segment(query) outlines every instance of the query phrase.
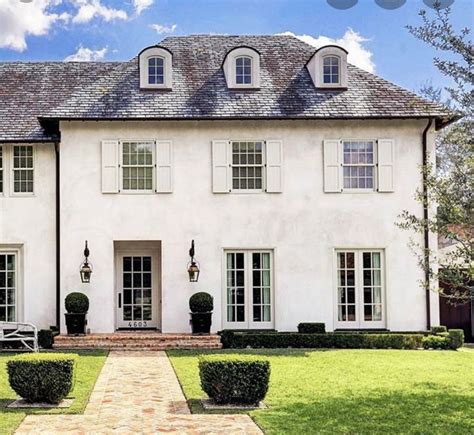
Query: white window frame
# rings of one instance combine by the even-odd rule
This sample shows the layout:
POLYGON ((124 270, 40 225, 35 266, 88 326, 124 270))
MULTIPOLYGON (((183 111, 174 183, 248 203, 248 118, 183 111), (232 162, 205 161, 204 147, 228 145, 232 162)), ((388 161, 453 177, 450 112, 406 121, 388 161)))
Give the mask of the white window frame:
POLYGON ((147 84, 152 86, 155 85, 164 85, 166 81, 166 60, 163 56, 153 55, 152 55, 147 57, 146 61, 147 65, 147 84), (149 67, 149 61, 152 59, 161 59, 163 62, 163 83, 151 83, 149 82, 150 78, 149 67))
MULTIPOLYGON (((244 55, 240 56, 235 57, 235 71, 236 85, 239 85, 252 86, 253 82, 253 61, 252 57, 244 55), (237 80, 237 76, 239 75, 237 72, 237 61, 240 59, 249 60, 250 62, 250 83, 238 83, 237 80)), ((244 74, 239 74, 243 77, 249 76, 247 74, 243 73, 244 74)))
MULTIPOLYGON (((156 192, 156 140, 144 139, 125 139, 123 140, 119 140, 119 192, 122 194, 130 194, 134 195, 139 194, 151 194, 156 192), (123 188, 123 170, 124 166, 123 161, 123 143, 132 143, 135 142, 146 142, 152 144, 152 188, 143 190, 137 189, 136 190, 123 188)), ((143 166, 129 166, 138 168, 145 167, 149 167, 149 165, 143 166)))
POLYGON ((271 248, 223 248, 222 275, 222 320, 223 328, 228 329, 274 329, 275 325, 275 259, 275 249, 271 248), (244 254, 244 286, 245 310, 246 320, 242 322, 231 322, 227 320, 227 254, 231 253, 240 253, 244 254), (267 322, 261 321, 262 322, 253 321, 253 278, 252 253, 270 254, 270 299, 271 303, 270 314, 271 321, 267 322))
POLYGON ((9 157, 10 165, 10 184, 10 195, 22 197, 35 196, 35 189, 36 181, 35 183, 36 153, 36 147, 31 144, 14 144, 9 147, 10 159, 9 157), (33 190, 30 192, 15 192, 14 187, 15 183, 14 178, 15 171, 21 171, 24 170, 31 170, 33 175, 32 182, 33 186, 33 190), (31 147, 32 151, 32 158, 33 168, 14 168, 14 151, 16 147, 21 147, 23 146, 31 147))
MULTIPOLYGON (((341 57, 334 54, 328 54, 324 56, 323 56, 321 61, 322 75, 322 81, 324 85, 335 86, 341 86, 341 57), (336 82, 332 82, 326 83, 324 80, 325 73, 324 72, 324 64, 325 60, 331 58, 337 59, 338 72, 337 77, 338 80, 336 82)), ((332 72, 330 72, 330 76, 333 76, 332 72)), ((329 67, 332 68, 333 64, 329 67)))
POLYGON ((234 139, 230 141, 230 189, 231 193, 266 193, 266 141, 258 139, 234 139), (244 142, 251 142, 255 143, 259 142, 262 143, 262 164, 261 162, 262 174, 262 187, 258 189, 242 189, 233 187, 233 183, 234 179, 233 172, 234 167, 238 168, 243 167, 256 167, 261 166, 255 164, 233 164, 233 143, 235 142, 239 143, 244 142))
POLYGON ((340 145, 341 182, 340 180, 342 193, 372 193, 378 191, 378 143, 377 139, 351 139, 345 138, 340 140, 340 145), (373 164, 344 164, 344 142, 373 142, 373 164), (369 188, 344 188, 344 167, 366 167, 368 166, 373 167, 373 187, 369 188))
POLYGON ((22 291, 23 280, 22 271, 22 263, 21 248, 14 247, 6 245, 0 245, 0 255, 14 255, 15 257, 15 318, 16 322, 22 321, 23 317, 22 306, 23 306, 22 291))
POLYGON ((386 249, 382 248, 349 248, 338 248, 334 249, 333 277, 334 325, 334 329, 386 329, 387 325, 387 317, 386 302, 387 298, 386 277, 387 272, 386 267, 386 249), (363 253, 380 253, 381 277, 381 303, 382 319, 379 321, 368 321, 364 320, 364 308, 363 253), (339 301, 338 296, 338 253, 354 253, 355 267, 355 303, 356 321, 339 321, 338 316, 339 301))

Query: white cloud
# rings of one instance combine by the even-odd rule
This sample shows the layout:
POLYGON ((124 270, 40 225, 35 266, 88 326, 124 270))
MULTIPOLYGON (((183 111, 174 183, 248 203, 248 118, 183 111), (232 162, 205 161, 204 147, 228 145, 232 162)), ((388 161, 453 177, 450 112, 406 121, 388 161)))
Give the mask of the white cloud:
POLYGON ((95 17, 103 18, 106 22, 112 21, 118 19, 126 20, 128 17, 127 13, 124 10, 111 8, 103 5, 100 0, 74 0, 75 4, 78 8, 77 12, 72 21, 75 23, 86 23, 90 21, 95 17))
POLYGON ((348 62, 374 74, 376 66, 372 59, 373 53, 362 44, 369 40, 350 28, 348 28, 342 38, 335 39, 323 36, 314 37, 310 35, 297 35, 291 32, 285 32, 282 34, 294 36, 303 41, 315 47, 319 47, 330 44, 335 44, 344 47, 348 52, 348 62))
POLYGON ((26 38, 28 35, 39 36, 48 34, 54 24, 58 22, 66 22, 70 20, 70 15, 66 13, 57 14, 51 8, 60 4, 62 0, 36 0, 31 3, 23 3, 17 0, 0 0, 0 48, 8 48, 19 51, 24 51, 27 47, 26 38))
POLYGON ((107 52, 107 47, 97 50, 93 50, 89 48, 83 47, 82 45, 78 48, 77 52, 65 58, 64 61, 69 62, 75 61, 77 62, 98 61, 103 59, 107 52))
POLYGON ((133 5, 135 9, 136 14, 139 15, 146 9, 150 7, 153 4, 154 0, 133 0, 133 5))
POLYGON ((169 26, 167 25, 156 24, 152 24, 148 26, 158 33, 158 34, 169 33, 173 33, 177 27, 176 23, 169 26))

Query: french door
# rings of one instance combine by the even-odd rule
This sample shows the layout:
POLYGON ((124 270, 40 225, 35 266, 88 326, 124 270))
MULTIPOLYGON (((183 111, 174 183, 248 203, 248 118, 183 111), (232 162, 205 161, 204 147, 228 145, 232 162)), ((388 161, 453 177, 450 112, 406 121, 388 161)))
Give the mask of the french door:
POLYGON ((17 288, 18 262, 16 253, 12 252, 0 252, 0 321, 12 322, 17 320, 17 288))
POLYGON ((274 325, 274 314, 273 303, 274 295, 273 272, 273 252, 266 250, 239 250, 239 251, 225 251, 225 276, 224 315, 224 328, 235 329, 272 329, 274 325))
POLYGON ((157 259, 154 251, 144 252, 129 251, 131 252, 119 252, 117 256, 117 316, 117 328, 158 328, 158 315, 159 315, 157 259))
POLYGON ((342 250, 336 252, 336 281, 337 285, 336 292, 336 328, 361 329, 377 329, 386 327, 384 279, 384 259, 382 250, 342 250))

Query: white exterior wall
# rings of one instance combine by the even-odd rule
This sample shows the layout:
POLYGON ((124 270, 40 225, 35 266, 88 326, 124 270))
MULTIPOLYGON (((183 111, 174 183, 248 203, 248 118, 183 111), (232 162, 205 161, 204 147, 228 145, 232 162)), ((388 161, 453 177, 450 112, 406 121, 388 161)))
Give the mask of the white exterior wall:
MULTIPOLYGON (((56 229, 55 206, 55 150, 53 144, 34 143, 34 194, 11 196, 10 191, 10 186, 13 181, 11 171, 11 161, 4 158, 4 194, 0 194, 0 252, 4 249, 18 249, 19 257, 17 320, 30 322, 41 328, 48 328, 56 323, 55 307, 56 293, 55 233, 56 229)), ((13 146, 9 144, 0 145, 5 149, 13 146)))
MULTIPOLYGON (((83 291, 90 297, 89 326, 92 332, 111 332, 115 329, 114 256, 114 241, 133 240, 161 241, 162 271, 162 331, 167 332, 189 332, 188 299, 195 291, 209 291, 214 297, 213 331, 222 328, 223 248, 274 248, 275 282, 275 330, 295 330, 300 321, 322 321, 332 331, 335 319, 335 248, 385 248, 387 328, 391 330, 422 330, 426 328, 425 294, 418 284, 423 275, 407 245, 409 235, 393 225, 402 209, 407 209, 422 215, 422 208, 414 199, 415 188, 421 185, 419 166, 422 161, 421 135, 427 120, 398 121, 276 121, 124 122, 61 122, 61 241, 62 263, 61 277, 62 299, 71 291, 83 291), (105 139, 157 139, 173 141, 174 167, 174 188, 171 194, 102 194, 101 189, 101 142, 105 139), (323 193, 323 139, 395 138, 395 191, 391 193, 323 193), (215 139, 283 140, 283 193, 212 194, 211 141, 215 139), (89 242, 94 270, 90 284, 80 284, 79 267, 86 238, 89 242), (190 283, 187 275, 188 251, 192 238, 196 244, 196 257, 202 266, 199 283, 190 283)), ((432 324, 438 323, 437 298, 433 294, 432 324)), ((31 239, 42 238, 42 232, 32 228, 31 239)))

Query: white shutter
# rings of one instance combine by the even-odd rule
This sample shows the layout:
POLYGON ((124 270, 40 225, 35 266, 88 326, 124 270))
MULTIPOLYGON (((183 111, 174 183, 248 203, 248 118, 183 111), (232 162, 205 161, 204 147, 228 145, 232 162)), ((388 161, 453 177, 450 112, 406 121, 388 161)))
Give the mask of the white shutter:
POLYGON ((103 140, 101 145, 102 149, 102 193, 118 193, 119 189, 119 140, 103 140))
POLYGON ((390 192, 394 191, 394 140, 390 139, 378 139, 378 192, 390 192))
POLYGON ((282 154, 282 142, 277 140, 270 140, 266 142, 266 192, 275 193, 282 192, 283 177, 282 170, 283 155, 282 154))
POLYGON ((342 188, 342 161, 341 142, 338 140, 324 140, 324 148, 323 152, 324 166, 324 192, 341 192, 342 188))
POLYGON ((162 141, 156 141, 156 193, 171 193, 173 186, 173 169, 172 164, 173 164, 172 141, 166 140, 162 141))
POLYGON ((231 181, 231 173, 230 162, 231 158, 230 153, 230 142, 227 140, 214 140, 212 143, 212 188, 214 193, 227 193, 230 191, 231 181))

